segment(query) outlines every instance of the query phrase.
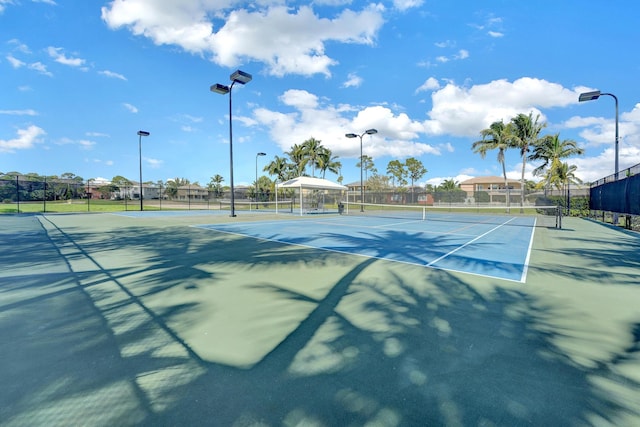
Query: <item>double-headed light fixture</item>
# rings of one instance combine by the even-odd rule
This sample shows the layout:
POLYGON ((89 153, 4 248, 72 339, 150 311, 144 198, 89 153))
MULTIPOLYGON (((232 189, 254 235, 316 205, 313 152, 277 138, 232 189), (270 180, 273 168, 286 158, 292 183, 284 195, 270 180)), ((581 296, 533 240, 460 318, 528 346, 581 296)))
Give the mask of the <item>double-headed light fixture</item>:
POLYGON ((363 133, 359 135, 354 133, 348 133, 344 135, 348 138, 353 138, 360 137, 360 176, 361 208, 361 212, 365 211, 364 210, 364 194, 363 171, 363 165, 364 161, 363 156, 363 146, 362 139, 364 135, 370 135, 377 134, 378 131, 375 129, 368 129, 363 133))
MULTIPOLYGON (((149 132, 141 130, 140 130, 136 133, 139 137, 139 188, 140 196, 139 194, 140 200, 140 211, 144 210, 143 209, 143 198, 142 171, 142 167, 141 144, 141 138, 144 136, 149 136, 150 134, 149 132)), ((125 196, 125 201, 126 199, 126 194, 125 196)))
POLYGON ((231 217, 235 217, 235 199, 234 188, 233 165, 233 142, 232 119, 232 91, 234 84, 238 83, 244 85, 252 80, 252 75, 240 70, 237 70, 230 75, 231 84, 229 86, 217 83, 209 88, 213 92, 223 95, 229 94, 229 136, 230 158, 230 180, 231 202, 231 217))
POLYGON ((611 96, 615 101, 615 180, 619 179, 618 178, 619 170, 619 151, 618 144, 619 146, 618 115, 618 98, 614 94, 608 93, 603 93, 600 91, 593 91, 579 94, 579 102, 589 101, 596 100, 601 96, 611 96))

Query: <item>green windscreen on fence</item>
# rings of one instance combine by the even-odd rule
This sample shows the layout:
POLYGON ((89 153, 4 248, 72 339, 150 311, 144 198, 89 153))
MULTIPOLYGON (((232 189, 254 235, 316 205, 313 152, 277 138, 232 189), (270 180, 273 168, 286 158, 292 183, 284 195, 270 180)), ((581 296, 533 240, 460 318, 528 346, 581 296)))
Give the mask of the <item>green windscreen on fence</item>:
MULTIPOLYGON (((624 173, 624 178, 611 181, 607 179, 600 180, 590 188, 590 209, 595 210, 612 212, 635 215, 640 215, 640 174, 635 174, 629 173, 633 168, 624 173)), ((623 175, 622 171, 619 175, 623 175)))

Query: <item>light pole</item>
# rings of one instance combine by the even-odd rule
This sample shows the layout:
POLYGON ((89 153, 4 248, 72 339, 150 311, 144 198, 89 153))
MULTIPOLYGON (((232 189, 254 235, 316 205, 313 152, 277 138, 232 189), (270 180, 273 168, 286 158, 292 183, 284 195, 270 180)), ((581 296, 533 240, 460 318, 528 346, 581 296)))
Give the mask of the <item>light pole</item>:
POLYGON ((256 209, 258 209, 258 167, 257 165, 258 157, 262 156, 266 156, 266 153, 262 152, 258 152, 256 155, 256 160, 255 173, 256 171, 255 178, 256 176, 255 183, 255 189, 254 194, 255 192, 256 209))
POLYGON ((139 180, 140 202, 140 211, 144 210, 143 209, 143 203, 142 182, 142 168, 141 145, 141 138, 144 136, 149 136, 150 134, 149 132, 141 130, 140 130, 136 133, 139 137, 139 180))
POLYGON ((360 176, 361 208, 361 212, 365 211, 364 210, 364 195, 363 172, 363 144, 362 140, 364 135, 372 135, 378 132, 376 129, 368 129, 363 133, 359 135, 354 133, 348 133, 344 135, 348 138, 353 138, 360 137, 360 176))
POLYGON ((618 115, 618 98, 614 94, 608 93, 602 93, 599 91, 593 91, 579 94, 579 102, 595 100, 604 95, 611 96, 615 101, 615 170, 615 180, 618 181, 619 167, 619 151, 618 144, 619 146, 618 115))
POLYGON ((233 143, 232 120, 232 89, 235 83, 245 84, 252 80, 252 75, 240 70, 237 70, 230 75, 231 85, 228 86, 217 83, 209 88, 211 91, 222 95, 229 94, 229 135, 230 157, 230 180, 231 202, 231 217, 235 217, 235 201, 234 188, 233 165, 233 143))

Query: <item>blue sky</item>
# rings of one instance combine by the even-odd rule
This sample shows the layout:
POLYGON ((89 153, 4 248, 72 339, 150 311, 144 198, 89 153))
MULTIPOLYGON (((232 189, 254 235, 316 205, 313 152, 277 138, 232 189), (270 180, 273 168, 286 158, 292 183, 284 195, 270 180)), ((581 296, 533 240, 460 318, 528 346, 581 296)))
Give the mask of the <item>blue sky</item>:
MULTIPOLYGON (((640 162, 640 61, 637 32, 640 4, 635 1, 595 1, 403 0, 376 2, 325 0, 314 2, 207 0, 126 0, 102 1, 40 0, 0 0, 0 171, 59 175, 68 171, 87 179, 121 175, 137 181, 139 172, 138 129, 152 133, 142 140, 143 181, 157 181, 181 176, 204 185, 217 173, 229 183, 228 98, 208 91, 213 83, 229 84, 229 75, 238 68, 254 75, 251 83, 233 88, 234 184, 252 184, 257 160, 259 171, 276 155, 281 156, 293 145, 314 136, 341 158, 344 183, 359 181, 359 139, 346 139, 343 134, 377 128, 378 135, 363 138, 363 153, 372 157, 378 171, 383 174, 390 159, 419 158, 428 170, 420 184, 502 174, 494 152, 483 159, 469 148, 492 121, 534 111, 547 125, 543 133, 577 141, 587 154, 569 161, 578 167, 577 175, 587 182, 614 173, 614 99, 606 95, 592 102, 578 103, 578 93, 595 89, 614 94, 619 98, 620 170, 640 162)), ((507 153, 507 172, 512 179, 520 176, 521 161, 516 151, 507 153)))

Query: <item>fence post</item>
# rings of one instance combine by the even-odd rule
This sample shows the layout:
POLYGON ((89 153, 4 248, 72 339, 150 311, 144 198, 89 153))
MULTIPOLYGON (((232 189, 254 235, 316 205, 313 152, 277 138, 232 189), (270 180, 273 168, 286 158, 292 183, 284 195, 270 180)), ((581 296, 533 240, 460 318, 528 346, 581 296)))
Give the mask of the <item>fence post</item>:
POLYGON ((17 209, 17 213, 20 213, 20 201, 19 182, 19 175, 16 175, 16 191, 17 209))

